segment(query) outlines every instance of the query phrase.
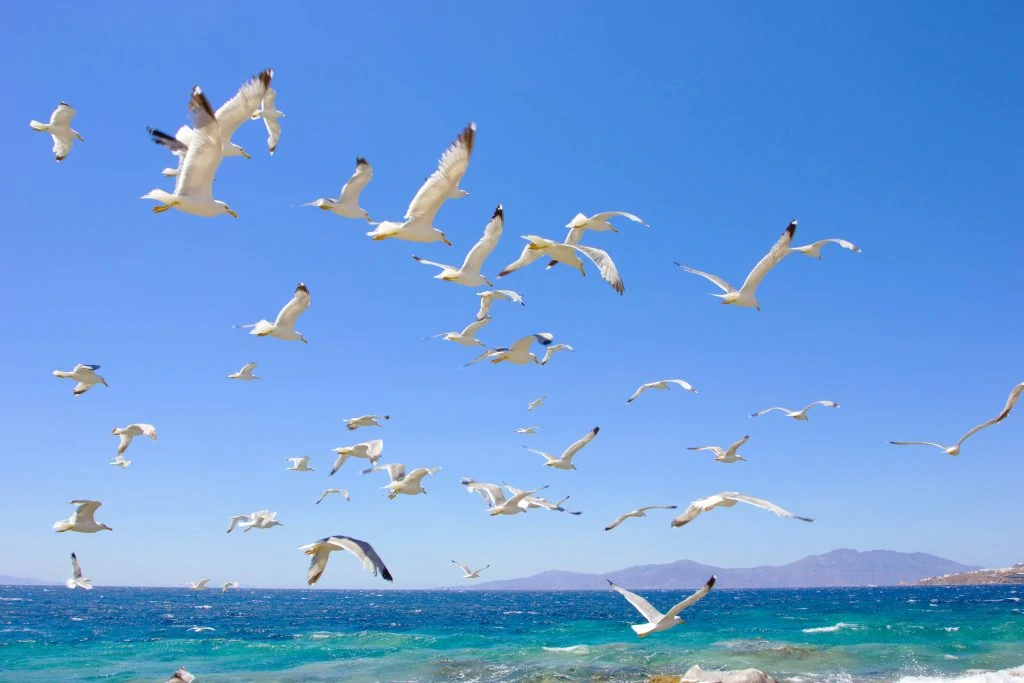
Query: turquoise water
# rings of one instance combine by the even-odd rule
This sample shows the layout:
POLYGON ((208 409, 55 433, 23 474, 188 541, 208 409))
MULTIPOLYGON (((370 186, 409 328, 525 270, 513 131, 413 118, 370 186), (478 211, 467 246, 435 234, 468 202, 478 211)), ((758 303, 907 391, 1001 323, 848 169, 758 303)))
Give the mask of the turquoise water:
MULTIPOLYGON (((695 663, 705 668, 759 668, 781 679, 796 681, 895 681, 911 676, 987 681, 1024 680, 1024 672, 1007 671, 1024 663, 1024 586, 758 590, 717 590, 683 614, 686 625, 639 640, 628 627, 639 616, 614 592, 525 592, 264 590, 194 592, 186 589, 98 588, 90 592, 54 587, 0 586, 0 681, 26 683, 65 681, 162 682, 181 664, 198 677, 196 683, 262 681, 639 681, 658 673, 681 673, 695 663), (970 674, 979 669, 1000 672, 986 677, 970 674), (193 627, 212 627, 213 631, 191 632, 193 627)), ((685 591, 640 591, 658 607, 668 609, 685 591)))

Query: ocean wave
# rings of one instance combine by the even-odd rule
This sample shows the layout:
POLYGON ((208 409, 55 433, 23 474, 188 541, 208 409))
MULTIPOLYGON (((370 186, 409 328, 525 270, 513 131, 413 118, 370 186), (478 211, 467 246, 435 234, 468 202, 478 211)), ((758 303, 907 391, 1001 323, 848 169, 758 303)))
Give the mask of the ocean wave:
POLYGON ((542 646, 542 650, 550 652, 579 653, 586 653, 590 651, 590 646, 583 644, 575 645, 563 647, 554 647, 542 646))
POLYGON ((831 626, 815 627, 802 629, 802 633, 828 633, 837 632, 844 629, 857 629, 861 627, 857 624, 854 624, 839 622, 831 626))
POLYGON ((28 601, 32 601, 24 598, 15 597, 13 598, 4 597, 0 597, 0 601, 7 602, 28 601))
POLYGON ((941 676, 906 676, 899 679, 896 683, 1020 683, 1024 678, 1024 665, 1015 668, 993 671, 989 671, 973 669, 956 676, 945 677, 941 676))
POLYGON ((955 632, 959 631, 960 627, 958 626, 947 626, 949 627, 944 627, 945 632, 955 632))

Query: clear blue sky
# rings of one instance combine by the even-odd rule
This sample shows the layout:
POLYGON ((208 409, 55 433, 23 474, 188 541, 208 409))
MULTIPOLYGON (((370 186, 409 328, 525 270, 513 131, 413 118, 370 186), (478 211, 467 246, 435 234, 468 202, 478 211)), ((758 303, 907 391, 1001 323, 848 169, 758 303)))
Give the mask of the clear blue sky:
MULTIPOLYGON (((6 366, 0 414, 5 512, 0 573, 63 580, 72 549, 97 584, 175 584, 208 576, 262 586, 302 587, 307 563, 296 546, 336 532, 374 542, 403 588, 457 584, 449 559, 491 566, 490 579, 554 568, 597 571, 683 559, 734 567, 783 562, 841 547, 926 551, 972 564, 1005 565, 1024 558, 1019 513, 1024 415, 1018 414, 971 440, 957 459, 933 449, 888 446, 888 439, 952 440, 998 411, 1011 387, 1021 380, 1022 104, 1024 7, 1016 3, 527 3, 475 6, 468 3, 315 5, 195 4, 169 15, 124 3, 117 10, 69 4, 45 15, 12 6, 4 44, 4 243, 0 256, 6 366), (473 352, 426 336, 468 324, 478 302, 470 289, 435 281, 410 255, 460 262, 499 202, 506 207, 505 234, 484 268, 490 276, 517 257, 527 232, 561 239, 574 213, 618 209, 637 213, 651 224, 586 237, 612 253, 627 286, 621 298, 595 275, 533 266, 501 281, 527 297, 526 308, 498 302, 482 338, 496 346, 542 330, 577 348, 542 368, 480 365, 458 370, 473 352), (251 74, 273 66, 284 128, 276 157, 267 156, 262 124, 245 125, 235 137, 255 158, 226 160, 218 172, 215 193, 240 213, 239 220, 152 213, 141 193, 170 185, 158 172, 173 160, 144 134, 147 125, 172 130, 185 121, 189 89, 198 82, 217 107, 251 74), (456 246, 370 242, 365 225, 297 205, 338 191, 360 154, 375 165, 362 205, 374 216, 397 219, 449 140, 470 120, 478 123, 477 147, 463 185, 472 195, 443 207, 437 220, 456 246), (798 256, 783 261, 759 290, 762 312, 717 305, 711 284, 674 268, 675 259, 739 282, 792 218, 799 218, 798 243, 841 236, 862 246, 862 255, 832 248, 820 262, 798 256), (360 477, 351 463, 329 480, 330 448, 376 437, 385 439, 385 462, 444 467, 421 496, 383 499, 384 475, 360 477), (807 526, 751 509, 719 510, 675 531, 664 514, 601 531, 617 514, 645 504, 679 504, 729 488, 765 497, 818 522, 807 526), (489 519, 479 498, 457 486, 460 475, 569 494, 581 517, 543 513, 489 519), (310 287, 312 304, 299 325, 309 345, 250 337, 231 326, 275 315, 300 279, 310 287), (48 138, 27 128, 64 98, 80 111, 74 125, 86 139, 55 165, 48 138), (49 526, 70 514, 72 497, 103 500, 98 519, 116 530, 96 535, 54 534, 49 526), (520 446, 559 450, 597 424, 602 433, 578 458, 576 472, 552 471, 520 446), (133 422, 155 423, 161 438, 132 443, 126 472, 106 466, 118 444, 109 429, 133 422), (78 363, 99 363, 110 385, 73 400, 70 382, 49 375, 78 363), (774 415, 750 420, 753 410, 825 398, 842 403, 802 424, 774 415), (224 536, 229 516, 263 508, 278 509, 284 528, 224 536), (685 447, 729 442, 749 433, 748 462, 724 466, 685 447), (656 392, 624 405, 636 385, 665 377, 684 377, 701 393, 656 392), (385 428, 345 432, 343 418, 377 411, 393 415, 385 428), (260 383, 232 383, 224 377, 250 359, 259 362, 260 383), (350 488, 354 500, 312 504, 327 485, 350 488), (286 457, 310 454, 315 474, 286 473, 286 457), (548 404, 530 415, 524 405, 543 393, 548 404), (532 438, 511 434, 530 423, 543 428, 532 438)), ((335 557, 321 584, 328 587, 383 586, 349 558, 335 557)))

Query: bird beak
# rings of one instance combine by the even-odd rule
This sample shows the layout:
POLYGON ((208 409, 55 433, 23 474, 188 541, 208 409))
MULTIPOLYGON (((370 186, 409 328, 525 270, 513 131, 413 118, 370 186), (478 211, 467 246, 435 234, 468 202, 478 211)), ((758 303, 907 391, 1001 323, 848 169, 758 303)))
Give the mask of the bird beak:
POLYGON ((442 239, 444 243, 448 246, 452 246, 452 243, 445 237, 447 236, 442 235, 442 239))
POLYGON ((308 341, 303 337, 300 338, 302 342, 308 344, 308 341))
POLYGON ((760 311, 761 310, 759 305, 760 304, 756 305, 756 310, 760 311))
POLYGON ((251 155, 246 152, 247 151, 242 150, 241 153, 246 159, 250 159, 252 158, 251 155))
POLYGON ((235 211, 228 209, 227 212, 230 215, 234 218, 238 219, 238 215, 235 211))
POLYGON ((488 287, 489 287, 493 288, 494 286, 487 278, 483 278, 488 287))

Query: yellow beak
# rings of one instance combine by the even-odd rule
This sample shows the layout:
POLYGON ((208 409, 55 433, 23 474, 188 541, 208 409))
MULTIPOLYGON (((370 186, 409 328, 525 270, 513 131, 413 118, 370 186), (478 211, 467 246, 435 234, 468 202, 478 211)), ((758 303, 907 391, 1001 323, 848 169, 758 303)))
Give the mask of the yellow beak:
POLYGON ((230 215, 234 218, 238 219, 238 215, 235 211, 228 209, 227 212, 230 215))

